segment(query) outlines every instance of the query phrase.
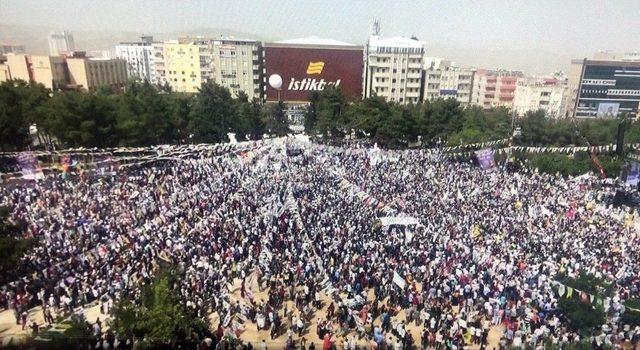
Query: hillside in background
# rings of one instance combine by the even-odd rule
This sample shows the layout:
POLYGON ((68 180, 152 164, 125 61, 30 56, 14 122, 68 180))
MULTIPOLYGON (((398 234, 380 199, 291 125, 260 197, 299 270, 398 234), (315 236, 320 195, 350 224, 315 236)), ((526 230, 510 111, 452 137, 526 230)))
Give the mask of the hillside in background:
MULTIPOLYGON (((158 40, 174 39, 183 36, 195 36, 200 35, 210 37, 230 36, 230 37, 255 39, 262 40, 269 40, 269 38, 264 38, 254 34, 246 33, 226 29, 208 28, 178 32, 164 33, 142 33, 122 31, 95 31, 77 30, 69 29, 73 34, 77 50, 107 50, 111 49, 118 43, 122 41, 133 41, 138 40, 141 35, 152 35, 158 40)), ((48 44, 47 37, 51 31, 60 31, 66 29, 41 26, 29 26, 0 23, 0 44, 8 44, 25 45, 28 53, 39 54, 48 54, 48 44)))

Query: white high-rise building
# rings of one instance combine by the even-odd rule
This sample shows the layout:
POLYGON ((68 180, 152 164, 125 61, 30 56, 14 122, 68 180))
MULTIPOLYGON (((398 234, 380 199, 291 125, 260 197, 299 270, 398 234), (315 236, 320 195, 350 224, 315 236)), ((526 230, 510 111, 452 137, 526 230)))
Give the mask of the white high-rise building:
POLYGON ((154 84, 158 82, 156 74, 155 57, 155 53, 152 36, 143 36, 140 42, 123 42, 116 46, 116 57, 123 59, 127 62, 127 73, 128 77, 135 77, 154 84))
POLYGON ((527 77, 519 78, 516 84, 514 107, 517 114, 522 115, 530 111, 543 110, 548 117, 555 118, 560 118, 565 116, 566 100, 568 96, 568 91, 567 78, 564 76, 557 75, 552 77, 527 77))
POLYGON ((385 39, 377 35, 371 35, 365 48, 365 62, 363 92, 365 98, 376 96, 384 97, 388 101, 402 103, 418 103, 421 99, 421 90, 423 85, 422 76, 423 62, 427 44, 414 38, 394 37, 385 39))
POLYGON ((262 80, 262 62, 261 43, 254 40, 228 39, 219 39, 213 41, 212 50, 212 64, 214 68, 212 73, 214 82, 229 89, 233 96, 237 96, 240 91, 245 92, 250 100, 262 98, 261 94, 262 90, 261 86, 262 80))
POLYGON ((67 31, 60 32, 51 32, 48 39, 49 44, 50 56, 57 56, 63 53, 69 53, 75 51, 75 46, 73 36, 71 32, 67 31))
POLYGON ((454 98, 463 106, 470 105, 472 94, 475 72, 475 68, 464 68, 458 67, 450 61, 442 59, 429 59, 429 66, 425 66, 424 79, 425 79, 423 100, 433 100, 439 98, 454 98))

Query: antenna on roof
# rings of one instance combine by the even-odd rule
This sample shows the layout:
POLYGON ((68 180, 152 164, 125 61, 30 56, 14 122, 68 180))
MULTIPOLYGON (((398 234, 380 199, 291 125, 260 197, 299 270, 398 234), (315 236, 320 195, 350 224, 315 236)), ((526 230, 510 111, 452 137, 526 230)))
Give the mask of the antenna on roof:
POLYGON ((370 34, 374 36, 379 36, 381 31, 381 26, 380 19, 378 18, 374 18, 371 26, 371 30, 370 34))

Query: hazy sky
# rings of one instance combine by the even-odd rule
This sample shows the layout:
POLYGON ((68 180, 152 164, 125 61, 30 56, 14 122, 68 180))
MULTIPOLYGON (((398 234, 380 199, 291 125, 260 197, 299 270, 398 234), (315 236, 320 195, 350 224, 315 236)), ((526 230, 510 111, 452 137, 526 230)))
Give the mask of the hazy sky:
POLYGON ((570 57, 588 57, 598 50, 607 49, 617 51, 640 51, 640 0, 599 1, 583 0, 541 0, 415 1, 383 1, 325 0, 321 1, 253 0, 220 1, 182 0, 0 0, 0 23, 9 24, 41 25, 73 30, 111 30, 145 32, 171 32, 207 28, 223 28, 278 39, 312 35, 328 37, 361 44, 365 42, 373 17, 381 18, 383 36, 414 35, 427 42, 430 56, 447 57, 463 65, 520 69, 533 73, 544 73, 568 67, 570 57))

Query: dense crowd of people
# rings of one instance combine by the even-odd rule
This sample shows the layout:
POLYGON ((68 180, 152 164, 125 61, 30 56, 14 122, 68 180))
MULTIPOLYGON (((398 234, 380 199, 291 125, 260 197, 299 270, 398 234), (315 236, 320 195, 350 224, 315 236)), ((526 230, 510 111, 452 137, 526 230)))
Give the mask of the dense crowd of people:
POLYGON ((202 348, 211 348, 229 338, 240 338, 247 347, 332 348, 354 349, 365 346, 396 349, 488 347, 490 330, 502 330, 494 347, 556 345, 584 341, 559 309, 557 275, 574 278, 586 273, 613 284, 613 294, 606 304, 607 322, 587 340, 596 347, 639 343, 640 328, 621 322, 624 301, 640 295, 640 241, 629 212, 602 204, 612 189, 599 186, 600 180, 588 176, 570 179, 525 170, 509 171, 502 165, 486 171, 468 162, 454 162, 441 153, 424 150, 389 151, 296 144, 297 151, 287 153, 285 143, 272 142, 247 151, 159 162, 124 170, 113 176, 50 177, 34 184, 0 187, 0 205, 11 207, 13 219, 28 223, 27 234, 39 237, 42 243, 24 257, 17 268, 23 278, 1 288, 1 306, 15 311, 17 323, 28 324, 25 309, 41 304, 47 320, 93 302, 99 302, 106 314, 119 298, 139 298, 140 289, 166 264, 177 267, 183 282, 177 289, 183 303, 204 319, 217 313, 216 336, 203 342, 202 348), (269 339, 246 339, 250 326, 269 333, 269 339))

